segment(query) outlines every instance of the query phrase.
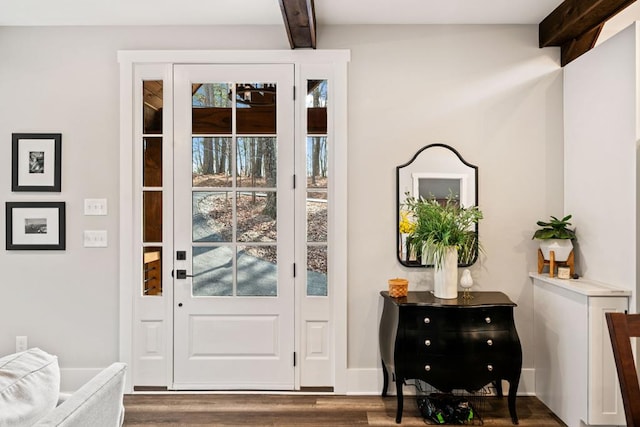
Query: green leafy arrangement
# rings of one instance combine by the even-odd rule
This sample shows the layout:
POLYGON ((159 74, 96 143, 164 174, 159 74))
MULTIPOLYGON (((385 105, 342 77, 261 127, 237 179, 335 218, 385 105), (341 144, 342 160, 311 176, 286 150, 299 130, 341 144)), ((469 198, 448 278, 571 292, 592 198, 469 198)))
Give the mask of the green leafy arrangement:
POLYGON ((407 192, 404 205, 411 214, 415 222, 415 228, 409 237, 412 242, 421 242, 433 260, 435 267, 441 267, 447 248, 453 246, 457 248, 459 262, 465 264, 471 263, 476 256, 479 246, 473 225, 483 218, 483 214, 477 206, 466 208, 460 205, 456 199, 450 194, 444 202, 440 202, 434 198, 428 199, 412 197, 407 192))
POLYGON ((575 231, 567 227, 570 225, 569 219, 571 219, 572 215, 567 215, 561 219, 551 216, 551 220, 549 222, 541 221, 537 221, 537 225, 543 228, 537 229, 531 239, 539 239, 543 240, 552 239, 572 239, 576 238, 575 231))

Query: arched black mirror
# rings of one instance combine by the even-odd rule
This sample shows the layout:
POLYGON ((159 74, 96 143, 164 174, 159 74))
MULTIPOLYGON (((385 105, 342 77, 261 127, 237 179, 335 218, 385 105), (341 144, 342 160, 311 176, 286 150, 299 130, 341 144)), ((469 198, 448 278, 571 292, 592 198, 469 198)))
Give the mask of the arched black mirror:
MULTIPOLYGON (((478 167, 465 161, 455 149, 447 145, 439 143, 434 143, 421 148, 410 161, 396 168, 397 192, 397 220, 396 224, 397 242, 397 256, 401 264, 408 267, 433 267, 433 261, 429 259, 427 251, 423 251, 423 244, 419 241, 412 240, 412 213, 407 204, 407 198, 414 198, 435 199, 442 203, 446 203, 448 198, 466 209, 478 205, 478 167)), ((478 226, 476 222, 470 232, 469 244, 459 249, 458 256, 458 266, 463 267, 470 266, 477 260, 479 247, 478 242, 478 226)))

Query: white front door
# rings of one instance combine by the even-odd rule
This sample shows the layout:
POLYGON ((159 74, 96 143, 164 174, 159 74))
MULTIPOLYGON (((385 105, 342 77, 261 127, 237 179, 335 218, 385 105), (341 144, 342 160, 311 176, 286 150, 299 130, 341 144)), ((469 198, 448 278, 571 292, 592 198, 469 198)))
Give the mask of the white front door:
POLYGON ((174 346, 173 389, 294 389, 294 141, 293 64, 251 65, 174 65, 174 72, 174 346))

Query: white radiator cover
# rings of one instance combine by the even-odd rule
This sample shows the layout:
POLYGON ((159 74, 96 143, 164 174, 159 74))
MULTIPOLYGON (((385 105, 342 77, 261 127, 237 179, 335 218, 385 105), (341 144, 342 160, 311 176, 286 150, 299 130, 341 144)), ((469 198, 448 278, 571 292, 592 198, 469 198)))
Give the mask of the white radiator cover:
POLYGON ((534 302, 535 384, 536 396, 570 427, 581 427, 581 422, 587 425, 625 425, 624 410, 604 312, 623 312, 628 310, 628 291, 618 289, 599 283, 582 279, 574 280, 552 279, 544 275, 531 273, 534 289, 534 302))

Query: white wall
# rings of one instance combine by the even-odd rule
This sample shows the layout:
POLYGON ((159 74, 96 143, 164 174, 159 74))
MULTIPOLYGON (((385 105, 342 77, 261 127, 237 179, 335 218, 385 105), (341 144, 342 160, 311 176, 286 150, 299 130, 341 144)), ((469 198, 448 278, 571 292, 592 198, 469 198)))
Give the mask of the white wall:
POLYGON ((472 271, 477 290, 502 290, 518 304, 516 321, 524 352, 524 367, 532 368, 533 362, 528 349, 532 344, 532 288, 527 272, 536 270, 536 242, 531 239, 537 220, 562 211, 562 72, 558 64, 558 50, 537 48, 537 26, 451 26, 409 27, 388 26, 384 27, 331 27, 322 29, 318 37, 324 47, 351 48, 349 115, 349 367, 377 368, 379 363, 376 348, 380 301, 378 292, 386 288, 388 278, 401 276, 410 278, 410 290, 431 289, 431 270, 402 268, 395 257, 395 166, 407 162, 419 148, 431 142, 444 142, 456 148, 467 161, 479 166, 479 204, 486 218, 480 223, 480 239, 486 253, 472 271))
MULTIPOLYGON (((24 28, 0 27, 0 170, 0 201, 61 200, 67 203, 67 250, 63 252, 19 252, 0 250, 0 271, 4 272, 0 284, 0 355, 15 351, 15 335, 28 335, 30 346, 37 346, 58 355, 61 367, 67 371, 63 378, 63 388, 69 390, 95 372, 93 368, 103 367, 118 359, 118 256, 119 168, 119 65, 116 57, 118 49, 231 49, 256 48, 289 49, 286 34, 282 27, 265 27, 252 30, 234 27, 194 27, 24 28), (11 193, 11 136, 13 132, 62 132, 62 193, 11 193), (104 229, 108 231, 109 247, 105 249, 87 249, 82 247, 82 231, 86 229, 104 229), (105 217, 87 217, 83 215, 83 198, 108 198, 109 215, 105 217)), ((5 242, 5 229, 4 225, 0 229, 0 241, 5 242)))
MULTIPOLYGON (((395 253, 395 166, 406 162, 422 146, 435 141, 453 145, 467 161, 479 166, 479 201, 486 218, 480 223, 480 238, 486 253, 472 271, 478 290, 504 290, 517 304, 516 321, 524 352, 524 368, 532 368, 532 287, 526 273, 536 268, 536 243, 530 240, 537 220, 562 211, 562 76, 556 48, 538 49, 537 26, 340 26, 319 28, 319 48, 351 48, 352 59, 349 65, 349 237, 348 365, 353 376, 349 385, 352 391, 379 392, 378 322, 380 306, 379 291, 386 289, 388 277, 408 276, 411 289, 427 289, 431 270, 406 269, 398 264, 395 253)), ((0 194, 3 200, 65 200, 68 207, 68 249, 63 253, 0 252, 0 267, 5 273, 0 288, 0 354, 13 352, 15 335, 29 335, 30 343, 59 355, 61 365, 69 369, 102 367, 117 358, 118 309, 117 254, 118 236, 118 74, 117 49, 289 49, 283 28, 194 27, 28 28, 0 27, 0 139, 0 159, 5 164, 0 175, 0 194), (63 133, 63 190, 61 194, 35 195, 10 193, 10 133, 46 131, 63 133), (83 249, 82 229, 108 229, 110 245, 108 249, 83 249), (106 196, 110 214, 107 218, 82 216, 82 199, 106 196)))
MULTIPOLYGON (((637 148, 638 130, 637 126, 638 110, 637 24, 634 24, 566 66, 564 80, 565 130, 565 212, 574 214, 573 223, 576 227, 578 247, 577 254, 582 273, 587 277, 636 292, 638 260, 637 255, 638 169, 637 148)), ((634 295, 631 307, 636 307, 634 295)))

